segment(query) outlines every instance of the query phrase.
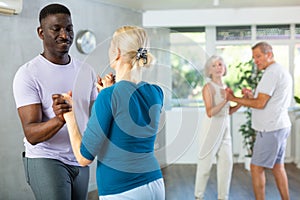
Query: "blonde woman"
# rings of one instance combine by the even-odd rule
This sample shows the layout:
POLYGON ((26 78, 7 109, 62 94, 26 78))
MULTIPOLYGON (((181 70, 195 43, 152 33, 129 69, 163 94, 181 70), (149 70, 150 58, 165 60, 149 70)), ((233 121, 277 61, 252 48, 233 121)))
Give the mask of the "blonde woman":
MULTIPOLYGON (((145 30, 139 27, 131 26, 123 26, 114 32, 109 51, 109 55, 111 67, 116 71, 116 83, 110 87, 102 88, 94 104, 92 113, 83 136, 78 130, 73 110, 64 115, 70 134, 70 139, 74 153, 79 163, 83 166, 89 165, 97 155, 97 181, 99 197, 100 200, 129 199, 146 200, 150 199, 161 200, 165 199, 165 190, 162 175, 159 164, 156 159, 154 153, 154 143, 158 129, 160 114, 163 104, 163 94, 162 89, 158 86, 144 82, 141 78, 142 67, 148 67, 153 59, 153 57, 149 52, 149 42, 145 30)), ((109 75, 102 80, 104 86, 111 81, 109 75)), ((64 94, 65 100, 73 104, 70 95, 64 94)))
POLYGON ((217 164, 218 194, 218 199, 228 199, 229 195, 229 189, 233 164, 232 157, 232 146, 230 130, 229 115, 236 111, 241 107, 239 105, 231 107, 225 95, 226 86, 223 82, 223 77, 226 73, 226 66, 222 58, 223 57, 213 55, 207 61, 205 67, 205 74, 210 80, 203 88, 202 92, 206 113, 203 120, 203 127, 200 136, 200 150, 198 160, 195 188, 195 195, 196 199, 204 199, 204 195, 211 168, 214 161, 216 158, 217 164))

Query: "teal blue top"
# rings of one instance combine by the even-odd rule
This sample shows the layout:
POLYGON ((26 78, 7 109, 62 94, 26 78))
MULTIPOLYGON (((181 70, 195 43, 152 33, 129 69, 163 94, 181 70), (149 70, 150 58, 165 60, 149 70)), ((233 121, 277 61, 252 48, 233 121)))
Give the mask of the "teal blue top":
POLYGON ((99 195, 104 195, 115 194, 130 190, 163 177, 159 165, 154 154, 154 144, 159 125, 160 115, 163 104, 163 92, 159 86, 141 82, 138 84, 126 81, 120 81, 112 86, 101 91, 98 96, 94 104, 91 115, 82 139, 81 149, 81 153, 86 159, 93 160, 97 155, 97 182, 99 195))

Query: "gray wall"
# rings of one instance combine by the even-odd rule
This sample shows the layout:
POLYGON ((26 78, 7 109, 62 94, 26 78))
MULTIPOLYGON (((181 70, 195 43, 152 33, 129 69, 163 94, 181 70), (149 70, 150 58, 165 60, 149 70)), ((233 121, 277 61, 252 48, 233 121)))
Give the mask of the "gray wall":
MULTIPOLYGON (((21 160, 21 153, 24 149, 23 144, 23 135, 20 122, 18 118, 12 91, 12 83, 14 75, 20 65, 31 59, 42 51, 42 44, 36 33, 36 29, 38 25, 38 15, 39 11, 42 7, 51 2, 44 0, 23 0, 23 10, 21 14, 14 16, 6 16, 0 15, 0 64, 1 68, 0 79, 0 92, 1 98, 0 111, 0 133, 1 137, 0 144, 0 157, 1 161, 0 178, 0 199, 3 200, 33 199, 33 194, 25 181, 23 168, 21 160)), ((107 55, 108 39, 117 27, 124 25, 142 25, 142 13, 136 12, 132 10, 101 4, 91 0, 80 1, 76 0, 60 0, 59 2, 68 6, 71 11, 72 15, 75 33, 81 29, 90 29, 96 34, 99 45, 95 52, 88 56, 83 55, 78 52, 74 43, 71 49, 71 54, 81 59, 84 59, 94 67, 97 73, 102 73, 107 67, 108 60, 107 55)), ((90 188, 95 187, 95 178, 94 173, 91 173, 91 179, 90 188)))

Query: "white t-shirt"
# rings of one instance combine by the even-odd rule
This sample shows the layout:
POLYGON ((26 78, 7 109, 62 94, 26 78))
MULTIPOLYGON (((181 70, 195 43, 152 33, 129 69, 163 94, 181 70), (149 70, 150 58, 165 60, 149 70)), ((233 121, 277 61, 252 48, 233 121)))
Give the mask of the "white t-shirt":
POLYGON ((252 128, 258 131, 272 131, 284 128, 290 127, 291 125, 290 119, 288 113, 288 107, 290 106, 292 98, 292 80, 291 76, 287 70, 282 66, 277 63, 275 63, 267 67, 256 89, 255 94, 255 98, 260 93, 266 94, 270 96, 270 98, 266 105, 264 109, 252 109, 252 128))
MULTIPOLYGON (((96 74, 90 66, 73 58, 72 58, 70 63, 66 65, 61 65, 53 64, 42 56, 38 55, 33 59, 20 67, 15 76, 13 83, 13 88, 14 96, 17 108, 28 105, 35 104, 42 104, 42 121, 47 121, 55 116, 52 107, 52 94, 57 94, 66 93, 71 90, 73 93, 74 104, 73 108, 80 128, 82 133, 85 128, 89 115, 89 109, 90 103, 96 99, 98 93, 95 86, 96 78, 96 74)), ((73 154, 66 125, 64 125, 53 137, 46 141, 33 145, 32 145, 24 138, 26 157, 33 158, 50 158, 59 160, 70 165, 78 165, 78 164, 73 154)))

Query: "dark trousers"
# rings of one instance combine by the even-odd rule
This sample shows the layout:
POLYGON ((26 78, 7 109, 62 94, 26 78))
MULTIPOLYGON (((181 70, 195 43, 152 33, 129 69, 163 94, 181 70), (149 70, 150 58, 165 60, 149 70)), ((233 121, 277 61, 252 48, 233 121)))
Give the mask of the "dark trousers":
POLYGON ((30 186, 35 196, 36 200, 86 200, 88 193, 89 171, 89 166, 85 167, 75 166, 65 164, 60 161, 54 159, 42 158, 29 158, 25 157, 23 152, 23 161, 25 170, 25 174, 27 182, 30 186))

